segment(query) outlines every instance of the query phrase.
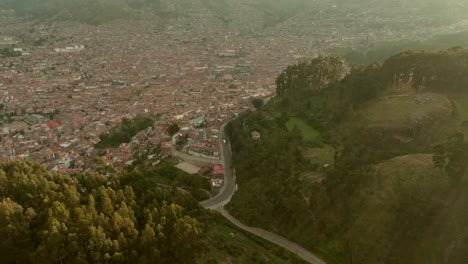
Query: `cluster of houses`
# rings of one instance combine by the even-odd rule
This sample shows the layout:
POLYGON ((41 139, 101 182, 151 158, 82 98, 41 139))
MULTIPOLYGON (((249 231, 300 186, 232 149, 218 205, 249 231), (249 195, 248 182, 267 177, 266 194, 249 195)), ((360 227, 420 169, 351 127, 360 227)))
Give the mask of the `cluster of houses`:
POLYGON ((236 37, 236 33, 220 31, 211 35, 204 41, 197 41, 200 32, 184 30, 184 25, 175 25, 161 33, 155 33, 153 24, 148 21, 138 21, 135 25, 117 21, 108 24, 93 27, 75 23, 56 23, 40 26, 28 35, 29 41, 22 41, 21 23, 4 30, 3 34, 12 37, 1 37, 0 41, 15 42, 15 49, 30 52, 29 56, 3 58, 0 62, 0 132, 2 139, 0 150, 0 159, 21 159, 38 162, 51 169, 59 171, 91 170, 94 158, 99 157, 106 163, 118 169, 132 163, 136 154, 147 157, 156 163, 162 158, 171 154, 172 139, 166 131, 168 124, 177 123, 181 128, 177 140, 181 139, 178 150, 187 154, 203 157, 219 157, 219 130, 222 125, 251 107, 252 98, 268 98, 275 94, 275 79, 278 72, 301 57, 314 55, 306 41, 283 40, 278 42, 267 39, 262 40, 236 37), (137 114, 152 117, 155 121, 152 128, 141 132, 128 143, 124 143, 117 147, 103 150, 96 147, 102 133, 106 133, 121 123, 124 118, 134 118, 137 114), (45 39, 43 45, 32 45, 33 39, 45 39))
POLYGON ((220 164, 210 164, 210 165, 202 167, 198 172, 199 175, 207 177, 210 179, 211 192, 216 195, 222 189, 224 182, 224 178, 225 172, 223 166, 220 164))

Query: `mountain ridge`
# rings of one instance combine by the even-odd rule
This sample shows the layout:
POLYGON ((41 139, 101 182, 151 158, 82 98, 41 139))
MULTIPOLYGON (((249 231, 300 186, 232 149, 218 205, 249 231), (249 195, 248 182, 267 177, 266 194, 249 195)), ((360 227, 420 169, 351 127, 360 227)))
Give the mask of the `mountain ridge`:
POLYGON ((190 16, 193 11, 211 15, 226 23, 231 23, 244 14, 255 14, 259 16, 264 27, 272 26, 294 18, 313 18, 317 15, 323 15, 332 17, 338 14, 350 14, 354 13, 373 14, 377 16, 412 15, 432 15, 437 20, 441 18, 452 22, 464 17, 468 9, 468 3, 458 0, 441 1, 437 0, 425 1, 408 1, 404 0, 394 1, 379 1, 369 0, 365 2, 359 1, 326 1, 322 0, 309 2, 301 0, 286 1, 246 0, 227 1, 199 0, 192 1, 182 0, 169 1, 165 0, 85 0, 81 1, 61 0, 47 0, 39 2, 31 0, 0 0, 0 8, 13 11, 16 15, 42 19, 45 17, 58 16, 68 13, 79 15, 84 14, 84 18, 64 16, 60 19, 68 19, 90 24, 97 24, 104 23, 121 18, 132 18, 142 13, 151 14, 159 17, 170 16, 190 16), (93 20, 91 14, 95 17, 104 16, 103 19, 93 20))

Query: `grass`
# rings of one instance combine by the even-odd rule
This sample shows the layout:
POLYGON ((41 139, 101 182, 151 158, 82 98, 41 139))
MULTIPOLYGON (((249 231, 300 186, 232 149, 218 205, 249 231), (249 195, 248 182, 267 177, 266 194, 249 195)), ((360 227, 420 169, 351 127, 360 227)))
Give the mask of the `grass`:
POLYGON ((468 95, 458 95, 456 96, 452 96, 451 99, 455 105, 457 111, 459 122, 459 129, 464 133, 466 141, 468 138, 468 95))
POLYGON ((305 150, 304 152, 304 156, 310 160, 311 162, 323 165, 326 164, 330 164, 330 165, 334 164, 334 162, 335 150, 333 146, 329 145, 325 145, 321 148, 310 148, 305 150))
POLYGON ((321 135, 317 130, 310 126, 301 119, 296 117, 295 117, 290 118, 290 119, 286 125, 289 131, 292 131, 295 126, 301 131, 302 135, 304 138, 304 140, 315 143, 320 143, 322 142, 321 135))
POLYGON ((459 118, 463 121, 468 121, 468 95, 458 95, 451 97, 451 98, 455 104, 457 109, 457 111, 459 118))
MULTIPOLYGON (((425 231, 433 216, 435 207, 439 204, 448 185, 448 178, 443 168, 434 168, 431 154, 417 154, 397 157, 376 165, 376 172, 368 181, 367 187, 359 190, 359 195, 354 195, 352 204, 355 216, 349 230, 349 234, 353 239, 353 248, 356 252, 355 257, 358 263, 363 263, 364 258, 369 263, 381 263, 384 256, 397 252, 402 252, 401 258, 408 252, 413 252, 418 240, 425 231), (400 242, 394 245, 395 240, 400 242), (376 250, 380 254, 375 254, 376 250)), ((413 263, 408 255, 404 261, 397 261, 393 263, 413 263)))
POLYGON ((379 196, 384 200, 390 196, 393 196, 402 189, 413 189, 412 193, 433 187, 433 183, 437 183, 441 187, 448 178, 443 168, 435 168, 433 161, 433 154, 415 154, 413 155, 407 155, 396 157, 381 163, 376 166, 376 177, 375 191, 380 193, 379 196))
POLYGON ((468 234, 468 216, 466 202, 468 199, 468 182, 465 180, 450 189, 448 197, 445 202, 446 206, 441 210, 426 232, 424 232, 421 244, 415 251, 417 257, 415 262, 422 263, 466 263, 466 252, 468 252, 468 247, 467 243, 458 243, 454 244, 453 242, 460 238, 460 234, 468 234), (447 246, 452 253, 447 256, 447 246))
POLYGON ((439 174, 440 172, 434 169, 433 161, 431 154, 418 154, 414 155, 410 155, 400 156, 386 161, 377 165, 377 173, 386 179, 395 178, 405 178, 406 181, 412 178, 424 178, 428 177, 433 174, 439 174))
MULTIPOLYGON (((415 257, 405 263, 466 263, 466 254, 468 247, 467 243, 453 243, 461 238, 461 234, 467 234, 468 215, 466 200, 468 196, 468 183, 466 174, 458 184, 451 184, 444 169, 434 167, 431 154, 419 154, 398 157, 384 162, 377 166, 380 185, 375 185, 374 193, 379 193, 380 198, 374 199, 381 203, 367 209, 375 215, 377 208, 381 211, 390 210, 392 201, 402 201, 406 202, 400 208, 400 215, 408 214, 400 219, 412 219, 415 223, 413 234, 406 242, 413 247, 403 247, 415 257), (424 213, 422 218, 417 215, 425 211, 431 214, 424 213), (448 250, 452 253, 447 254, 448 250)), ((364 225, 366 229, 372 228, 372 223, 364 225)), ((397 222, 400 227, 403 222, 397 222)), ((406 244, 403 239, 400 244, 406 244)))
POLYGON ((363 113, 363 117, 369 121, 371 126, 392 127, 410 127, 427 122, 436 118, 440 118, 450 116, 452 108, 451 103, 447 97, 438 94, 430 93, 424 94, 397 95, 381 98, 371 103, 367 109, 363 113))

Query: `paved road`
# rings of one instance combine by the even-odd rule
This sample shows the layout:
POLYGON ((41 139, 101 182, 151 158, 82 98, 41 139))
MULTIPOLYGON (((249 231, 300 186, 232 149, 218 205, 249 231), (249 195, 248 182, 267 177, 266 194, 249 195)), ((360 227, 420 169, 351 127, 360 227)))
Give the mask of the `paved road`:
POLYGON ((225 171, 224 186, 218 195, 206 201, 200 203, 204 208, 211 209, 218 211, 228 220, 238 227, 248 232, 258 236, 290 251, 296 254, 307 262, 314 264, 326 264, 323 260, 296 244, 280 236, 262 229, 246 226, 232 216, 223 208, 231 199, 237 189, 237 186, 235 180, 235 176, 232 171, 231 164, 232 166, 231 160, 232 156, 230 142, 228 138, 225 134, 225 124, 221 128, 220 146, 222 155, 222 160, 225 171), (226 143, 223 143, 223 139, 226 139, 226 143))
POLYGON ((221 208, 229 202, 237 189, 237 186, 235 180, 235 176, 232 171, 231 166, 232 165, 231 160, 232 155, 231 151, 230 142, 228 138, 225 134, 225 125, 223 125, 220 130, 221 134, 220 141, 220 147, 222 155, 221 161, 223 165, 225 172, 224 181, 224 185, 219 194, 212 198, 206 201, 201 202, 202 206, 208 209, 215 209, 221 208), (223 139, 225 139, 227 143, 223 143, 223 139))

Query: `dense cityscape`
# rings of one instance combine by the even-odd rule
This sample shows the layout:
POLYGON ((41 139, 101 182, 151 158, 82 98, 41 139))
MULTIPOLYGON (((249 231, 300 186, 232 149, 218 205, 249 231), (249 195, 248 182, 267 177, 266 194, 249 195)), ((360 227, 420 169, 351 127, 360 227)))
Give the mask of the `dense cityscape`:
MULTIPOLYGON (((87 170, 92 167, 92 160, 99 154, 106 163, 120 169, 132 162, 133 154, 148 155, 156 161, 164 155, 170 154, 171 139, 166 130, 169 124, 176 121, 190 140, 183 150, 218 157, 218 133, 221 125, 252 106, 251 98, 267 98, 274 95, 276 75, 285 67, 303 58, 311 58, 338 47, 359 47, 373 39, 384 40, 389 37, 405 38, 417 29, 380 31, 378 35, 366 31, 356 35, 353 29, 323 22, 319 28, 314 21, 301 26, 293 19, 272 29, 266 29, 258 36, 247 36, 243 32, 226 30, 210 16, 193 11, 198 18, 196 25, 188 26, 189 21, 182 18, 162 30, 150 19, 138 21, 117 21, 98 26, 92 26, 71 22, 47 24, 31 24, 7 15, 2 18, 2 24, 7 25, 0 33, 0 45, 14 45, 14 50, 19 56, 2 58, 0 65, 0 82, 3 123, 1 133, 3 138, 0 154, 1 159, 22 159, 40 163, 54 171, 87 170), (129 142, 102 152, 95 148, 101 134, 107 132, 126 118, 131 119, 137 115, 153 116, 155 121, 153 127, 139 133, 129 142), (147 151, 162 145, 163 152, 155 156, 147 151), (296 33, 303 28, 315 28, 314 32, 296 33)), ((439 33, 447 33, 459 30, 467 25, 458 23, 454 26, 439 28, 439 33)), ((431 32, 424 32, 426 28, 421 28, 419 38, 431 36, 431 32)))

